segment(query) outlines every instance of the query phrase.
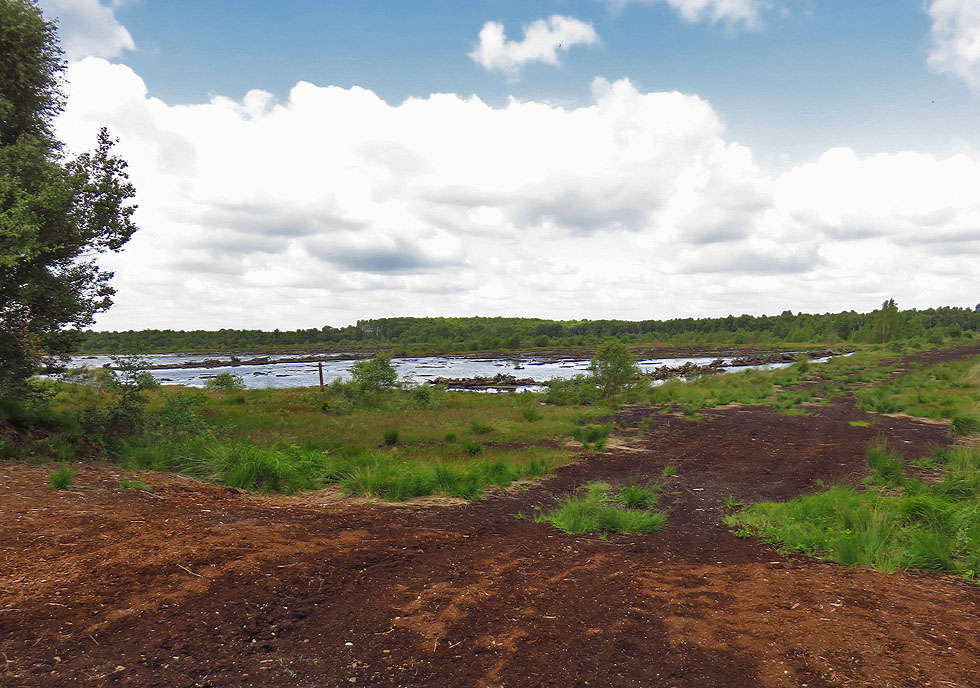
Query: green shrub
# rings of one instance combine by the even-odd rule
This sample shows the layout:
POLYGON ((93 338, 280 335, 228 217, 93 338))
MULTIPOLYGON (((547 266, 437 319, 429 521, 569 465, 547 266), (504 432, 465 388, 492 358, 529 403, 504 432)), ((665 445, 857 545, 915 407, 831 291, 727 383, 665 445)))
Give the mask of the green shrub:
POLYGON ((241 375, 228 372, 222 372, 207 379, 204 386, 206 390, 217 391, 226 391, 224 392, 236 391, 244 389, 244 381, 241 375))
POLYGON ((385 446, 393 446, 399 443, 399 431, 397 428, 385 430, 383 437, 383 442, 385 446))
POLYGON ((73 483, 76 473, 68 463, 61 463, 58 468, 53 471, 50 476, 50 484, 52 488, 59 490, 69 489, 73 483))
POLYGON ((581 405, 594 403, 600 399, 602 395, 597 380, 594 376, 577 375, 568 379, 556 379, 549 382, 545 398, 548 403, 556 405, 581 405))
POLYGON ((472 440, 466 440, 464 447, 468 454, 472 455, 476 455, 480 454, 484 450, 481 444, 472 440))
POLYGON ((599 346, 594 357, 590 361, 589 371, 595 378, 597 386, 600 388, 602 396, 610 396, 631 385, 638 376, 640 371, 635 358, 627 346, 622 342, 616 339, 609 339, 599 346))
POLYGON ((391 362, 390 356, 378 353, 371 359, 359 361, 353 364, 350 369, 352 380, 357 387, 366 392, 375 392, 392 389, 397 381, 397 372, 391 362))

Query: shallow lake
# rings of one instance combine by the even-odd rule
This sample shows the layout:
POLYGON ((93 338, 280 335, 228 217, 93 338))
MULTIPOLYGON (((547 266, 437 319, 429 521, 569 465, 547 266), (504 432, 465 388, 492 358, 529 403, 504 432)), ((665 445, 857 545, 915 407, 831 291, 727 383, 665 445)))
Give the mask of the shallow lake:
MULTIPOLYGON (((565 379, 588 372, 589 360, 576 358, 558 359, 529 356, 519 358, 483 358, 448 356, 398 357, 391 359, 401 379, 412 379, 420 383, 439 377, 456 378, 489 377, 502 373, 543 383, 555 379, 565 379)), ((229 372, 242 376, 246 388, 279 388, 315 386, 319 384, 317 362, 289 361, 290 355, 271 355, 277 362, 233 366, 231 360, 214 355, 147 354, 142 357, 153 366, 164 366, 218 359, 228 364, 202 368, 160 368, 150 371, 162 384, 202 387, 208 379, 222 372, 229 372)), ((322 361, 324 382, 328 384, 335 379, 350 379, 350 366, 357 360, 337 357, 322 361)), ((715 357, 643 359, 637 363, 645 373, 663 366, 677 367, 689 362, 704 366, 713 361, 715 357)), ((98 367, 113 361, 110 356, 75 356, 70 362, 71 367, 87 366, 98 367)), ((766 365, 726 367, 723 371, 732 372, 749 368, 770 369, 786 367, 790 363, 771 363, 766 365)), ((535 384, 521 389, 540 389, 535 384)), ((246 354, 241 357, 247 359, 254 356, 246 354)), ((727 364, 733 359, 723 358, 727 364)), ((309 356, 297 354, 295 358, 309 356)))

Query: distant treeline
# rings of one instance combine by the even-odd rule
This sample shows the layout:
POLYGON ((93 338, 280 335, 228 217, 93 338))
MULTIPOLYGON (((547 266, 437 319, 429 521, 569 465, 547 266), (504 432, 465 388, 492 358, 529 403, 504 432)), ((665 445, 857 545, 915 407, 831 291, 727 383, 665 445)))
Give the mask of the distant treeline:
POLYGON ((942 338, 980 331, 980 306, 974 309, 951 307, 900 311, 891 299, 871 313, 846 312, 818 314, 784 312, 774 316, 741 315, 713 318, 630 321, 618 320, 591 320, 559 321, 530 318, 482 317, 448 318, 384 318, 358 321, 355 325, 338 328, 329 326, 291 331, 233 330, 154 330, 84 333, 82 351, 98 353, 242 350, 269 348, 292 348, 367 349, 382 346, 405 352, 438 352, 536 348, 589 347, 611 337, 635 345, 706 346, 762 346, 789 343, 835 344, 840 342, 877 343, 921 337, 941 342, 942 338))

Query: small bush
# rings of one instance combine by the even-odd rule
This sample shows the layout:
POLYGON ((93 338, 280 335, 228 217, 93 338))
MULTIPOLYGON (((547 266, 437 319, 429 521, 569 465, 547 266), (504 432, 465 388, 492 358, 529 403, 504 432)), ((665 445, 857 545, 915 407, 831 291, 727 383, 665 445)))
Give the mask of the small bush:
POLYGON ((385 431, 383 437, 383 441, 385 446, 396 446, 399 442, 399 431, 396 427, 395 429, 390 429, 385 431))
POLYGON ((458 435, 453 432, 447 432, 443 437, 444 441, 454 443, 458 441, 458 435))
POLYGON ((609 396, 617 393, 632 384, 640 372, 634 356, 627 346, 621 341, 614 339, 609 339, 598 347, 595 356, 591 359, 589 368, 603 396, 609 396))
POLYGON ((676 465, 668 464, 663 468, 662 473, 663 477, 667 477, 676 476, 678 469, 676 465))
POLYGON ((601 390, 594 376, 577 375, 572 378, 561 380, 557 379, 549 382, 545 398, 548 403, 556 405, 582 405, 594 403, 601 398, 601 390))
POLYGON ((223 391, 227 392, 243 390, 245 386, 244 381, 241 375, 228 372, 223 372, 207 379, 204 386, 206 390, 217 391, 223 391))
POLYGON ((393 388, 397 380, 397 372, 391 362, 391 358, 383 354, 377 354, 371 359, 359 361, 353 364, 350 369, 353 383, 365 392, 376 392, 393 388))
POLYGON ((476 455, 480 454, 484 450, 481 444, 472 440, 467 440, 464 446, 466 451, 471 455, 476 455))
POLYGON ((73 483, 76 473, 68 463, 61 463, 59 467, 52 472, 50 476, 50 484, 52 488, 59 490, 69 489, 73 483))

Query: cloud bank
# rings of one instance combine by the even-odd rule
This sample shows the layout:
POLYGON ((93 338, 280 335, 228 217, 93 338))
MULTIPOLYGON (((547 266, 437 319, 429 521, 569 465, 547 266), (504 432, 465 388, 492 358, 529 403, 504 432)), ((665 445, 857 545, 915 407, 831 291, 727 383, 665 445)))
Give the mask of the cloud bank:
POLYGON ((369 90, 297 83, 283 103, 258 90, 238 101, 218 96, 203 104, 174 106, 148 96, 144 82, 128 67, 89 57, 69 67, 68 107, 57 124, 60 136, 74 151, 89 148, 103 123, 117 136, 138 192, 140 230, 122 255, 106 258, 119 290, 115 306, 98 323, 105 328, 179 327, 306 327, 388 315, 530 315, 561 318, 644 318, 874 307, 889 296, 905 307, 976 302, 963 280, 980 272, 980 156, 966 152, 940 157, 911 152, 864 157, 840 148, 777 175, 759 167, 748 148, 728 139, 718 115, 701 97, 675 92, 642 92, 628 80, 594 80, 590 104, 572 109, 516 100, 495 108, 476 98, 442 93, 390 105, 369 90))
POLYGON ((500 71, 514 79, 525 65, 532 62, 540 62, 555 66, 560 65, 559 52, 566 52, 575 45, 595 45, 600 42, 592 24, 570 17, 555 15, 546 20, 539 19, 524 27, 524 37, 522 41, 507 40, 502 23, 490 21, 485 23, 479 34, 479 45, 468 55, 488 71, 500 71))
POLYGON ((928 8, 929 14, 933 21, 931 33, 932 39, 932 47, 929 57, 929 65, 938 72, 951 74, 963 80, 976 92, 980 92, 980 4, 974 0, 932 0, 928 8))
POLYGON ((104 5, 98 0, 40 0, 39 4, 46 20, 56 19, 58 24, 60 41, 68 59, 77 60, 90 56, 110 58, 118 56, 126 50, 135 50, 135 44, 127 29, 116 18, 113 10, 121 4, 120 0, 104 5))

